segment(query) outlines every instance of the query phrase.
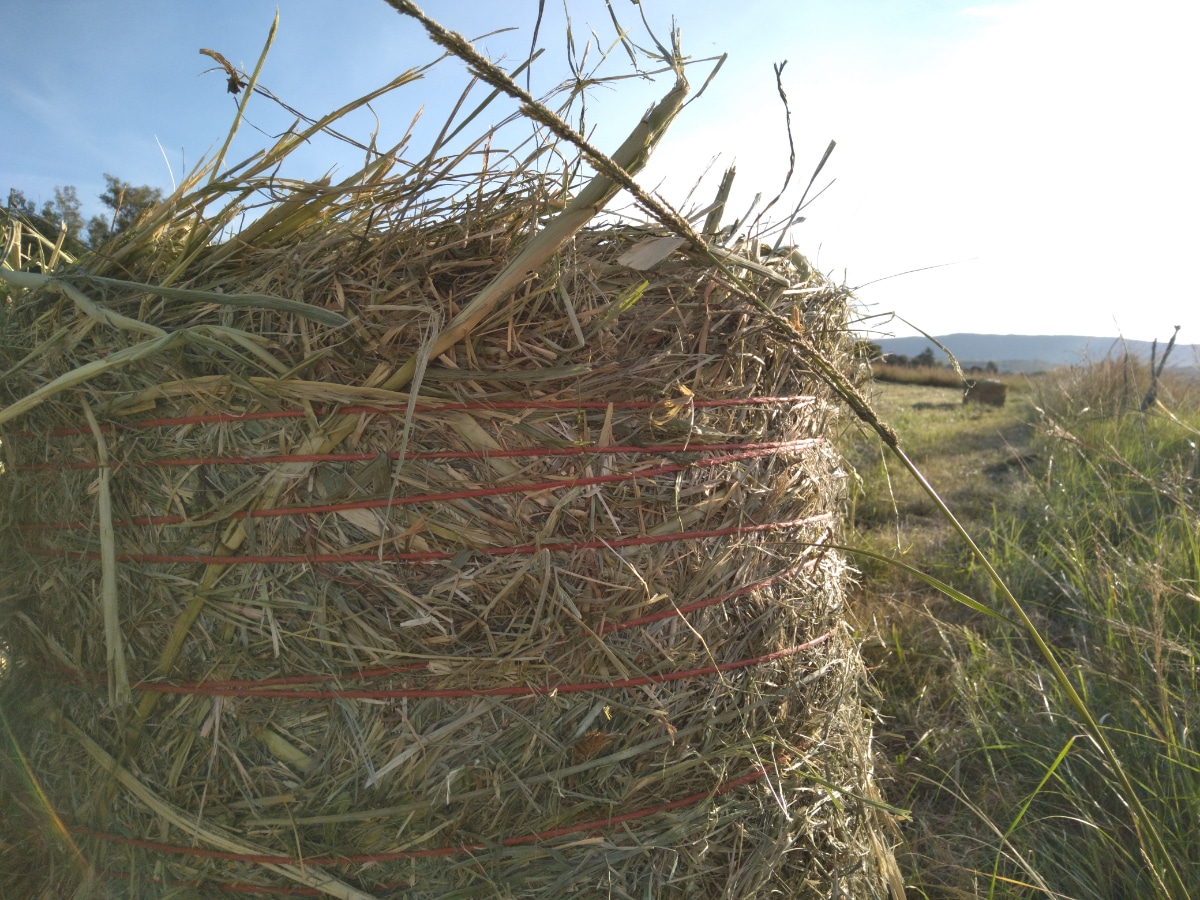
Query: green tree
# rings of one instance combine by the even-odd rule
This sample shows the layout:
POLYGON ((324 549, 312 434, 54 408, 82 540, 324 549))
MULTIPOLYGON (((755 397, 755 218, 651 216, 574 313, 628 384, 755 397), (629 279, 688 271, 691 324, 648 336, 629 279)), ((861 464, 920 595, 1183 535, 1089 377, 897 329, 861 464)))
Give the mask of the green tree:
POLYGON ((110 174, 104 173, 107 189, 100 196, 101 201, 113 212, 107 217, 93 216, 88 225, 88 241, 92 247, 96 247, 135 224, 144 212, 161 201, 163 197, 162 190, 145 185, 135 187, 110 174))
POLYGON ((84 223, 76 190, 73 186, 55 187, 53 200, 46 201, 39 212, 34 202, 25 196, 23 191, 15 188, 9 188, 5 210, 9 215, 23 222, 26 227, 21 239, 21 253, 31 266, 40 266, 49 248, 57 242, 60 230, 65 222, 66 234, 62 247, 70 257, 78 258, 87 248, 83 240, 82 230, 84 223), (40 239, 34 237, 34 232, 40 235, 40 239))
POLYGON ((43 205, 41 212, 42 217, 57 225, 65 223, 68 237, 76 240, 81 239, 84 221, 81 211, 81 206, 75 186, 68 185, 64 187, 55 186, 53 201, 46 201, 43 205))
POLYGON ((34 202, 26 197, 23 191, 13 188, 9 189, 7 207, 10 213, 20 216, 43 232, 44 236, 52 239, 62 223, 66 223, 68 238, 73 242, 81 239, 84 222, 81 212, 81 206, 75 187, 69 185, 64 187, 56 186, 54 190, 54 198, 45 202, 39 213, 34 202))
POLYGON ((927 347, 919 354, 913 358, 912 365, 916 367, 932 367, 936 364, 935 359, 934 352, 932 347, 927 347))
POLYGON ((36 215, 36 208, 34 203, 26 198, 23 192, 14 188, 10 188, 6 205, 10 213, 28 218, 36 215))

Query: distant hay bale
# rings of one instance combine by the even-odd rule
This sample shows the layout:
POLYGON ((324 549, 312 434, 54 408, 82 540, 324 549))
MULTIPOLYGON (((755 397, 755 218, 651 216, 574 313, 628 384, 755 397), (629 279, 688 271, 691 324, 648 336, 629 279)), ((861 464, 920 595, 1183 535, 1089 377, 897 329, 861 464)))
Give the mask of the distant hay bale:
MULTIPOLYGON (((54 870, 116 894, 202 889, 353 896, 588 896, 885 896, 895 866, 883 841, 855 636, 843 621, 846 562, 837 550, 844 472, 828 436, 838 413, 832 392, 744 300, 731 275, 849 371, 848 292, 822 279, 798 255, 761 257, 753 239, 728 247, 724 269, 683 246, 644 272, 621 261, 663 229, 613 221, 582 227, 562 172, 496 167, 456 181, 442 161, 394 170, 387 158, 338 185, 294 185, 237 238, 213 243, 221 224, 196 217, 207 195, 201 171, 141 227, 57 282, 9 274, 15 293, 4 327, 3 619, 11 656, 3 691, 22 700, 17 735, 30 769, 87 865, 54 870), (447 335, 550 233, 555 245, 444 348, 447 335), (548 207, 568 208, 540 228, 548 207)), ((220 187, 231 198, 256 175, 220 187)))
POLYGON ((981 379, 968 384, 963 395, 963 404, 973 403, 1001 407, 1005 405, 1007 393, 1007 385, 1000 381, 989 379, 981 379))

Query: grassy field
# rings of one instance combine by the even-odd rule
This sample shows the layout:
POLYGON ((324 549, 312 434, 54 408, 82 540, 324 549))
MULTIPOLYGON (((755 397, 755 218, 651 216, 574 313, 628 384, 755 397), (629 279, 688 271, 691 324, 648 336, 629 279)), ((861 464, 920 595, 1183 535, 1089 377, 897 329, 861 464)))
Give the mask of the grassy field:
POLYGON ((912 458, 980 545, 1062 665, 1065 683, 1058 681, 1028 630, 1013 622, 1014 611, 913 477, 882 455, 877 440, 849 434, 845 450, 859 477, 851 509, 857 546, 907 562, 965 592, 1009 621, 996 619, 954 602, 909 571, 865 558, 854 605, 877 684, 881 748, 890 765, 889 800, 913 811, 905 826, 902 862, 913 897, 1200 897, 1200 755, 1195 730, 1200 721, 1200 514, 1200 390, 1180 379, 1162 386, 1163 406, 1139 412, 1149 374, 1110 364, 1011 385, 1009 405, 999 410, 962 406, 955 388, 889 384, 875 387, 875 408, 897 431, 912 458), (1071 703, 1072 687, 1095 725, 1071 703), (1099 740, 1107 741, 1120 767, 1102 753, 1099 740))

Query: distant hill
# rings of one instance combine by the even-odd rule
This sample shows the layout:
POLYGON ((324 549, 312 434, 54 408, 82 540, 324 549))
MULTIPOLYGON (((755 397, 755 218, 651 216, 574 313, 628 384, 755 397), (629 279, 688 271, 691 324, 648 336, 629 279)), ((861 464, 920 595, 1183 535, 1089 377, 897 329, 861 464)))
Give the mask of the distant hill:
MULTIPOLYGON (((967 333, 936 336, 955 356, 962 366, 983 366, 992 361, 1003 371, 1030 372, 1050 369, 1059 366, 1101 360, 1110 355, 1116 357, 1127 351, 1149 361, 1152 342, 1071 335, 992 335, 967 333)), ((910 337, 873 339, 885 353, 914 357, 931 347, 937 359, 945 361, 947 356, 928 339, 923 337, 910 337)), ((1200 364, 1200 344, 1177 344, 1168 361, 1168 367, 1194 367, 1200 364)), ((1165 345, 1164 340, 1159 342, 1160 355, 1165 345)))

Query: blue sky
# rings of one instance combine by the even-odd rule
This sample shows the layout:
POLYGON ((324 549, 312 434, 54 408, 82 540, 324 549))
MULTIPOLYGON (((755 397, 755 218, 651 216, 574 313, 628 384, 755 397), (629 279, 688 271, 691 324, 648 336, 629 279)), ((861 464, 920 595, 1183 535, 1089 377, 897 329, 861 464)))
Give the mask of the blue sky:
MULTIPOLYGON (((835 278, 856 286, 915 268, 950 265, 865 286, 858 295, 871 312, 895 312, 930 332, 1063 333, 1164 337, 1179 323, 1182 342, 1200 342, 1200 318, 1192 262, 1200 234, 1194 211, 1200 203, 1200 130, 1194 125, 1200 58, 1192 45, 1200 21, 1195 2, 1145 0, 1135 6, 1106 0, 1019 0, 982 5, 949 0, 643 1, 651 22, 663 36, 674 13, 686 53, 698 58, 728 51, 730 60, 703 98, 683 112, 641 180, 680 205, 708 166, 712 169, 694 198, 706 204, 725 165, 737 161, 738 185, 732 209, 743 209, 757 191, 772 197, 786 173, 787 147, 771 63, 788 60, 783 81, 791 102, 798 160, 794 182, 801 189, 830 139, 839 142, 819 184, 837 179, 792 233, 795 244, 835 278)), ((0 193, 15 186, 37 201, 49 199, 55 185, 75 184, 88 214, 98 211, 104 173, 164 187, 224 139, 236 103, 199 47, 214 48, 239 67, 254 68, 276 8, 274 0, 42 0, 37 4, 0 0, 7 72, 0 85, 0 193)), ((420 29, 379 0, 279 0, 280 28, 260 82, 293 107, 318 116, 439 55, 420 29)), ((489 55, 513 65, 527 54, 537 2, 424 0, 426 13, 471 38, 508 25, 518 30, 479 41, 489 55)), ((425 129, 436 129, 468 78, 459 63, 449 62, 378 104, 381 147, 396 141, 423 105, 425 129)), ((627 81, 597 90, 588 113, 599 146, 614 148, 652 99, 668 87, 627 81)), ((549 0, 539 42, 547 51, 534 69, 535 94, 565 78, 563 3, 549 0)), ((310 177, 359 167, 362 155, 330 142, 318 142, 294 160, 291 174, 310 177)), ((614 30, 601 0, 568 0, 574 34, 581 46, 593 28, 606 45, 614 30)), ((291 117, 256 97, 247 119, 270 135, 287 128, 291 117)), ((236 162, 270 141, 264 134, 243 125, 229 159, 236 162)), ((365 113, 342 128, 365 141, 376 123, 365 113)), ((637 9, 626 0, 612 0, 623 25, 637 26, 637 9)), ((600 74, 623 71, 618 53, 600 74)), ((896 321, 889 333, 913 333, 896 321)))

